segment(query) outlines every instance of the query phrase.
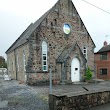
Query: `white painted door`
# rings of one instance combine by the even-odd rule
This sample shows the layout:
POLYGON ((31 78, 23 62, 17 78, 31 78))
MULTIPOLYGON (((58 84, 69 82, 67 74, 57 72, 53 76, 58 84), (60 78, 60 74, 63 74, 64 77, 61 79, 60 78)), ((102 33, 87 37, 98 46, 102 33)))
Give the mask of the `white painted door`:
POLYGON ((75 82, 80 81, 80 63, 78 59, 77 58, 73 58, 71 65, 71 78, 72 82, 75 82))

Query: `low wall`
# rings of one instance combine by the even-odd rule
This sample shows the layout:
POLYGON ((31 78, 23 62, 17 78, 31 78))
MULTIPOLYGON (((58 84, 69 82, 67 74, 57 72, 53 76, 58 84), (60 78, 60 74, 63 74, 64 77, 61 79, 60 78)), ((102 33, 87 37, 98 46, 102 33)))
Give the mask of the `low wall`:
POLYGON ((72 93, 60 94, 50 94, 49 97, 49 110, 82 110, 90 108, 96 106, 104 104, 110 102, 110 90, 99 90, 97 91, 92 91, 72 93))

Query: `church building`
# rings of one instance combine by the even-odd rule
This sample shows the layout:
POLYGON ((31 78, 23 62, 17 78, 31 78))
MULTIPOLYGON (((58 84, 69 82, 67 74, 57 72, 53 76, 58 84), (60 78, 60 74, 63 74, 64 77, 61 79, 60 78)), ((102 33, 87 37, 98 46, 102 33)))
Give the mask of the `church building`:
POLYGON ((57 81, 60 83, 72 82, 83 81, 86 70, 86 68, 88 65, 93 73, 94 73, 94 51, 95 45, 92 39, 75 7, 72 1, 73 0, 58 0, 57 3, 34 23, 31 23, 27 28, 20 36, 11 46, 6 52, 7 56, 8 68, 8 74, 11 75, 11 78, 14 79, 21 81, 24 81, 29 84, 35 84, 33 83, 40 84, 47 83, 49 82, 50 68, 52 69, 52 77, 53 81, 57 81))

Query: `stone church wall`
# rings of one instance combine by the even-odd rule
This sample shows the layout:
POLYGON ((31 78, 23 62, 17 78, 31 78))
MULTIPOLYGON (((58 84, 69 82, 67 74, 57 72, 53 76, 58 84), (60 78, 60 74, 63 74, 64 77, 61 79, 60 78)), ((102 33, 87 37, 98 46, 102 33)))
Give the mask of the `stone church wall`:
MULTIPOLYGON (((67 2, 67 0, 64 0, 60 1, 60 4, 56 4, 56 8, 44 19, 40 25, 34 32, 30 38, 30 47, 29 45, 30 50, 29 51, 30 55, 30 59, 29 66, 33 71, 27 72, 30 80, 34 79, 38 80, 42 79, 45 80, 49 80, 49 70, 50 66, 52 67, 53 75, 53 79, 61 79, 61 64, 57 64, 56 61, 56 60, 58 57, 62 52, 66 46, 71 45, 71 46, 77 42, 82 51, 83 51, 83 47, 86 46, 88 50, 87 49, 88 54, 87 57, 88 55, 87 61, 88 59, 88 66, 90 66, 93 71, 94 69, 94 52, 93 54, 94 48, 93 42, 91 39, 79 16, 74 7, 73 8, 71 2, 67 2), (42 41, 46 41, 48 45, 48 70, 47 72, 43 72, 42 69, 42 49, 41 47, 42 41), (68 36, 64 34, 63 29, 64 22, 70 24, 71 30, 71 32, 68 36), (32 72, 32 76, 31 73, 32 72)), ((67 78, 70 79, 71 70, 68 66, 67 78)), ((84 66, 81 71, 83 72, 84 70, 84 66)))
MULTIPOLYGON (((13 72, 12 70, 8 70, 9 72, 9 74, 11 74, 13 79, 23 80, 24 81, 27 77, 27 82, 30 83, 42 81, 44 82, 44 81, 48 82, 49 80, 49 74, 50 66, 52 69, 52 75, 53 79, 60 81, 62 76, 61 73, 61 63, 56 63, 56 61, 62 52, 65 48, 65 47, 74 45, 76 43, 78 44, 83 54, 83 47, 86 46, 87 48, 87 65, 90 66, 91 69, 94 70, 94 44, 87 31, 81 19, 71 1, 72 0, 59 0, 55 6, 50 12, 43 20, 40 24, 34 31, 28 39, 28 44, 25 44, 15 49, 14 51, 7 54, 8 58, 8 59, 11 63, 8 67, 12 69, 12 60, 13 62, 13 72), (46 72, 43 72, 42 67, 42 42, 44 41, 47 43, 48 47, 47 57, 48 69, 46 72), (65 23, 69 24, 71 29, 71 31, 69 35, 66 35, 63 30, 63 27, 65 23), (26 71, 23 70, 23 51, 25 51, 26 55, 26 71), (16 55, 18 55, 19 61, 19 71, 18 71, 16 63, 16 55)), ((66 75, 67 75, 67 80, 70 80, 71 78, 71 61, 69 61, 66 75)), ((81 67, 81 73, 84 72, 84 67, 81 67)), ((80 56, 81 62, 83 62, 83 59, 81 55, 80 56)), ((74 55, 70 57, 72 58, 74 55)), ((80 64, 83 65, 83 64, 84 63, 80 64)))
POLYGON ((29 51, 28 44, 25 44, 21 46, 14 51, 11 52, 7 54, 7 56, 8 62, 7 60, 8 64, 8 74, 11 75, 11 79, 15 79, 23 81, 25 81, 25 75, 26 71, 24 69, 23 52, 25 53, 26 61, 26 65, 28 60, 29 55, 29 51), (18 57, 18 64, 17 61, 17 55, 18 57), (19 66, 19 70, 17 65, 17 63, 19 66))

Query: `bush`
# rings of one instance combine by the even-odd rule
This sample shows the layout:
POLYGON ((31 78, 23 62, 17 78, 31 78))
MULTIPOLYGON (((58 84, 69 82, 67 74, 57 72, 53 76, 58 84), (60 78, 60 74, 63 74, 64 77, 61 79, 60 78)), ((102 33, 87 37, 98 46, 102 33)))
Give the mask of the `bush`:
POLYGON ((92 70, 91 72, 90 68, 89 66, 86 70, 85 79, 87 80, 91 80, 92 78, 92 70))

